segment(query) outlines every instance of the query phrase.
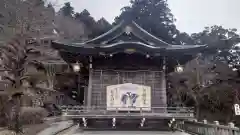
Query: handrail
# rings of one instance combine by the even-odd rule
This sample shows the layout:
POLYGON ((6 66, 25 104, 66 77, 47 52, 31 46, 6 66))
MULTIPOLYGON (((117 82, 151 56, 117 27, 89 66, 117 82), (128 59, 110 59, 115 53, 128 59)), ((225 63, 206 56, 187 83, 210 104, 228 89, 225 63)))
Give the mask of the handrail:
POLYGON ((220 125, 218 121, 215 121, 215 124, 211 123, 207 123, 206 119, 204 122, 188 121, 180 122, 177 124, 178 128, 182 130, 191 134, 198 135, 240 135, 240 132, 239 128, 235 127, 233 123, 229 123, 229 125, 220 125))
POLYGON ((166 117, 189 118, 194 118, 194 114, 193 108, 181 107, 136 107, 137 110, 125 110, 122 108, 128 108, 126 107, 111 107, 107 108, 109 109, 108 111, 106 107, 100 106, 85 107, 83 106, 61 106, 62 111, 65 116, 70 116, 74 117, 81 116, 99 116, 104 117, 104 116, 108 117, 115 116, 136 116, 161 117, 166 117), (120 108, 124 110, 122 110, 118 109, 120 108))
POLYGON ((107 111, 105 110, 109 111, 124 111, 121 109, 130 109, 125 111, 139 111, 150 112, 156 110, 166 110, 172 112, 187 112, 194 113, 193 108, 185 107, 136 107, 132 109, 127 107, 111 107, 95 106, 90 107, 78 106, 61 106, 60 108, 64 111, 75 111, 73 110, 80 111, 98 111, 102 110, 107 111), (108 110, 107 109, 108 107, 108 110))
MULTIPOLYGON (((66 106, 64 105, 59 107, 64 108, 79 108, 88 109, 103 108, 130 108, 128 107, 113 107, 99 106, 93 106, 89 107, 83 106, 74 106, 68 105, 66 106)), ((165 108, 172 109, 193 109, 193 107, 134 107, 137 108, 146 108, 161 109, 167 109, 165 108)))

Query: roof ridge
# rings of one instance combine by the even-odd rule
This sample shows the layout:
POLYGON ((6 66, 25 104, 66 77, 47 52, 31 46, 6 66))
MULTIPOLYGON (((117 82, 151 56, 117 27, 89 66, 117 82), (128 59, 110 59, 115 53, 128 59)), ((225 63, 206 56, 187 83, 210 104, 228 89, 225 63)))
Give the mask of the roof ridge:
POLYGON ((151 34, 149 32, 144 29, 134 21, 131 22, 141 31, 145 33, 149 36, 158 41, 168 46, 172 45, 166 42, 151 34))
POLYGON ((123 21, 121 22, 117 25, 108 31, 100 35, 99 36, 87 41, 86 41, 81 44, 85 44, 90 43, 103 37, 109 34, 114 32, 115 31, 120 27, 122 27, 120 26, 124 24, 124 21, 123 21))

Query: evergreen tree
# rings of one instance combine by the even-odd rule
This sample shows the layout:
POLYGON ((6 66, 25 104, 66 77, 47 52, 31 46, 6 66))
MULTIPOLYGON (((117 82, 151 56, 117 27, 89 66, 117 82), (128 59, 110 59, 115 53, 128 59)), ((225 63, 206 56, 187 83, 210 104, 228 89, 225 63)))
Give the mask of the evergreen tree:
POLYGON ((81 13, 75 13, 75 15, 74 16, 77 21, 82 22, 85 26, 87 30, 87 34, 90 39, 100 35, 107 31, 107 30, 112 27, 111 26, 105 19, 100 19, 97 23, 91 15, 88 10, 84 9, 81 13))
POLYGON ((220 61, 225 63, 229 65, 230 67, 239 69, 240 65, 240 61, 239 46, 235 46, 240 43, 240 37, 238 34, 236 29, 226 29, 221 26, 220 26, 214 25, 216 26, 207 27, 201 32, 192 34, 191 37, 194 42, 194 44, 205 44, 214 49, 207 49, 212 51, 210 51, 204 52, 205 56, 210 56, 211 60, 216 61, 220 61))
POLYGON ((112 26, 111 25, 105 18, 101 18, 101 19, 97 21, 97 24, 100 32, 103 33, 109 30, 109 28, 110 30, 112 26))
POLYGON ((74 13, 74 8, 72 7, 70 2, 66 2, 62 8, 61 7, 60 12, 65 16, 67 16, 72 17, 72 16, 74 13))
POLYGON ((120 16, 115 19, 115 23, 119 23, 122 20, 132 20, 136 22, 149 32, 154 35, 160 38, 169 43, 174 43, 174 36, 180 32, 176 29, 175 23, 174 25, 175 20, 173 15, 170 10, 167 3, 167 0, 131 0, 131 6, 124 7, 120 16))
POLYGON ((90 14, 88 11, 89 10, 84 9, 81 13, 77 13, 74 15, 76 20, 78 20, 82 22, 87 26, 85 27, 92 28, 96 23, 94 19, 90 14))

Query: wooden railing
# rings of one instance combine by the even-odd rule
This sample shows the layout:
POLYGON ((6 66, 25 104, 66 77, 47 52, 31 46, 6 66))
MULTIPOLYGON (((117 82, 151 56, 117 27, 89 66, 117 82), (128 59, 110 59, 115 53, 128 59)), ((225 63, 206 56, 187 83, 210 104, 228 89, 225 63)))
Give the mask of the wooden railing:
POLYGON ((240 131, 239 128, 235 127, 236 126, 232 123, 229 123, 229 125, 220 125, 218 121, 216 121, 213 123, 208 123, 205 119, 203 122, 189 121, 179 122, 177 125, 178 129, 180 129, 190 134, 195 135, 240 135, 240 131))
POLYGON ((106 107, 92 107, 72 106, 61 106, 63 116, 76 117, 92 117, 90 118, 97 117, 122 117, 131 117, 129 116, 136 117, 150 117, 155 118, 159 117, 164 118, 173 118, 173 117, 177 119, 190 119, 194 118, 193 108, 177 107, 152 107, 147 109, 143 107, 138 108, 134 108, 138 110, 135 110, 121 111, 122 107, 118 107, 110 108, 110 110, 107 110, 106 107))

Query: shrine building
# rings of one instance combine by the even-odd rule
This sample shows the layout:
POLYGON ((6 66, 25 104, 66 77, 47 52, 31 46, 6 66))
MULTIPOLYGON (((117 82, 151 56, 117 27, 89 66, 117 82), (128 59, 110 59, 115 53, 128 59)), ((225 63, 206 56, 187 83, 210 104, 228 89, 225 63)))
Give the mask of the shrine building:
POLYGON ((70 65, 79 64, 81 68, 76 67, 86 83, 86 86, 82 93, 82 99, 77 99, 83 101, 85 106, 89 108, 93 107, 96 109, 101 109, 109 111, 119 110, 117 111, 148 111, 161 113, 166 111, 167 106, 167 74, 174 71, 177 66, 183 65, 188 61, 194 58, 196 54, 205 49, 206 45, 172 45, 151 34, 138 25, 135 21, 122 21, 107 32, 93 39, 80 43, 65 41, 52 41, 52 47, 58 50, 62 58, 70 65))

